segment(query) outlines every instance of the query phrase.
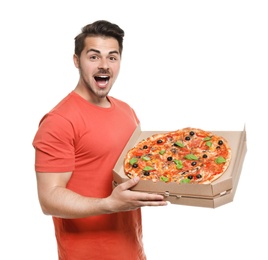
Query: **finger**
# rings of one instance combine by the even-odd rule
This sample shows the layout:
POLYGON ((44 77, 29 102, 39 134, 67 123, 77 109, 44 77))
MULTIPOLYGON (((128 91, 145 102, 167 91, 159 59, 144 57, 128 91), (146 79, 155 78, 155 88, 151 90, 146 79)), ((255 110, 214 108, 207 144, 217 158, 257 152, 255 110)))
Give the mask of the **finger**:
POLYGON ((163 200, 159 201, 141 201, 140 203, 140 207, 151 206, 167 206, 169 203, 166 201, 163 200))
POLYGON ((160 201, 164 199, 164 196, 159 194, 153 194, 149 193, 139 192, 138 196, 140 201, 160 201))
POLYGON ((139 177, 135 177, 135 178, 129 180, 119 185, 120 187, 121 185, 122 190, 127 190, 135 186, 139 181, 140 180, 139 177))

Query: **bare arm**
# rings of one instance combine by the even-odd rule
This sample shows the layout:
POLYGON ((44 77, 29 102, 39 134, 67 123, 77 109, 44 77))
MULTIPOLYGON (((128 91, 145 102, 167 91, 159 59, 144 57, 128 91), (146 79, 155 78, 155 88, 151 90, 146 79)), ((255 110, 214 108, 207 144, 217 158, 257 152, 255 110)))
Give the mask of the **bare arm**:
POLYGON ((72 174, 71 172, 61 173, 43 173, 37 172, 37 182, 39 201, 44 214, 65 218, 78 218, 102 214, 108 214, 123 211, 133 210, 145 206, 163 206, 168 204, 163 200, 163 196, 154 194, 130 191, 129 189, 138 183, 139 179, 131 179, 128 181, 117 186, 107 198, 93 198, 82 196, 66 188, 66 186, 72 174))

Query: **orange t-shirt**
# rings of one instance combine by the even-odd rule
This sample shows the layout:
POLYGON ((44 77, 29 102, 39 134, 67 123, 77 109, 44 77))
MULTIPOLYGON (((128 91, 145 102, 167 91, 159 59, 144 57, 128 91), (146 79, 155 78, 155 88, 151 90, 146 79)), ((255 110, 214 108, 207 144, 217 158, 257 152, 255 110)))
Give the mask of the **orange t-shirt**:
MULTIPOLYGON (((73 91, 53 109, 41 119, 39 127, 33 142, 36 151, 35 168, 36 172, 73 172, 71 179, 67 184, 67 188, 84 196, 101 198, 109 196, 112 191, 112 170, 120 154, 139 122, 138 118, 132 108, 125 103, 112 97, 108 97, 111 104, 111 108, 104 108, 96 106, 88 102, 73 91)), ((143 248, 142 240, 141 209, 133 211, 116 213, 76 219, 66 219, 53 217, 58 248, 59 260, 83 260, 98 259, 131 260, 146 259, 143 248)))

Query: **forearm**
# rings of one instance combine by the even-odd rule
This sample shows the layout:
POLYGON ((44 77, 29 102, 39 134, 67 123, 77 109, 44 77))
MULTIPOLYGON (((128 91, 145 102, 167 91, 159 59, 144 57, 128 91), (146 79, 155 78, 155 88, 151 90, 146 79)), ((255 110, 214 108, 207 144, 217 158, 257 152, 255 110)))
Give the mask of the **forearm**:
POLYGON ((39 201, 44 214, 65 218, 81 218, 103 214, 107 214, 124 211, 134 210, 144 206, 162 206, 167 205, 162 195, 131 191, 131 188, 137 184, 139 180, 138 178, 131 179, 117 186, 107 198, 93 198, 80 195, 66 188, 68 180, 69 180, 71 175, 70 171, 65 173, 37 173, 38 191, 39 201))
POLYGON ((82 196, 70 190, 63 187, 55 187, 49 191, 46 191, 45 194, 39 193, 39 199, 42 210, 44 214, 49 215, 55 216, 63 218, 81 218, 95 215, 111 213, 109 209, 106 205, 107 205, 106 200, 108 199, 102 198, 91 198, 82 196))

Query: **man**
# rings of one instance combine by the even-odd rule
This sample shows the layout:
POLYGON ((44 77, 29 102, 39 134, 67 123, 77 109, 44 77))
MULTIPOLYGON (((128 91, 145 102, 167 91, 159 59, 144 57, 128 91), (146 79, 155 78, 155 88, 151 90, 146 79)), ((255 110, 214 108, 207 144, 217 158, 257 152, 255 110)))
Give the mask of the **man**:
POLYGON ((74 63, 80 74, 78 83, 74 90, 69 94, 41 119, 33 144, 36 152, 35 157, 35 164, 39 201, 44 214, 53 216, 58 249, 59 259, 63 260, 77 260, 104 259, 129 260, 146 259, 142 243, 141 206, 162 206, 167 204, 161 195, 142 193, 129 190, 138 183, 139 179, 131 179, 112 190, 112 170, 120 154, 139 122, 138 118, 132 108, 125 103, 108 95, 119 73, 123 44, 124 31, 118 26, 107 21, 100 20, 85 26, 82 31, 75 39, 75 53, 73 57, 74 63))

